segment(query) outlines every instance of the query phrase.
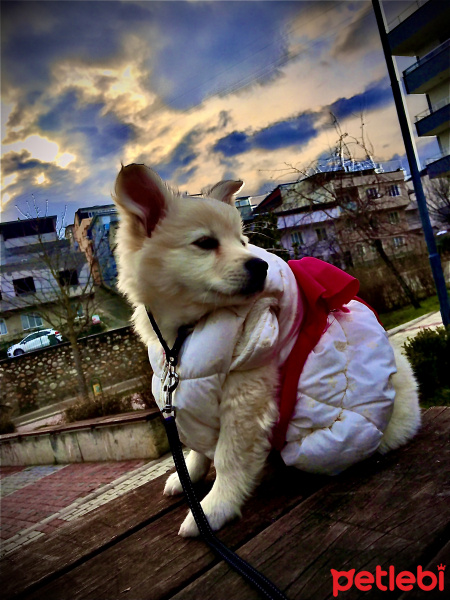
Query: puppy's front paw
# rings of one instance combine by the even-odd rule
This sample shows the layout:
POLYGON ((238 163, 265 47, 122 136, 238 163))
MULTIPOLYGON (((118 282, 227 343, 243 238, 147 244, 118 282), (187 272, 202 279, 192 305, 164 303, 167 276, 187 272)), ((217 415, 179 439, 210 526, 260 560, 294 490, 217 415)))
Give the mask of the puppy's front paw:
POLYGON ((195 537, 199 536, 199 531, 191 511, 190 511, 182 524, 179 531, 179 535, 183 537, 195 537))
MULTIPOLYGON (((235 518, 240 516, 240 512, 238 508, 234 507, 222 502, 214 503, 208 499, 209 495, 201 503, 210 526, 213 531, 219 530, 227 522, 235 518)), ((199 535, 199 531, 191 511, 190 511, 181 526, 178 534, 183 537, 195 537, 199 535)))
POLYGON ((166 482, 164 490, 164 495, 168 496, 181 494, 183 491, 182 486, 177 473, 176 472, 169 476, 166 482))

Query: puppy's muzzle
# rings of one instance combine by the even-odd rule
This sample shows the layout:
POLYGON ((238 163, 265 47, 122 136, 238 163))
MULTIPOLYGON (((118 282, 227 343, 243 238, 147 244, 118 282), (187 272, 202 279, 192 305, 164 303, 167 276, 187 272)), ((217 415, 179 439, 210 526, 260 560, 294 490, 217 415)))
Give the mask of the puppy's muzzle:
POLYGON ((267 262, 258 258, 251 258, 244 265, 248 278, 245 286, 241 289, 241 293, 245 295, 250 295, 262 291, 264 288, 265 281, 267 276, 268 266, 267 262))

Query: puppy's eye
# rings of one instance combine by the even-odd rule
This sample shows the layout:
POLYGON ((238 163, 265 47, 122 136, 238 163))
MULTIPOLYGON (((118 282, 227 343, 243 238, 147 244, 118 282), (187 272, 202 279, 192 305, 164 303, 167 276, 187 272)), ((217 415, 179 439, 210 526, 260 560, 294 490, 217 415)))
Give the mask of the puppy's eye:
POLYGON ((241 239, 241 241, 240 239, 241 243, 245 248, 246 245, 245 240, 241 239))
POLYGON ((212 237, 203 236, 194 242, 193 241, 193 245, 205 250, 211 250, 216 249, 219 247, 219 243, 217 239, 212 237))

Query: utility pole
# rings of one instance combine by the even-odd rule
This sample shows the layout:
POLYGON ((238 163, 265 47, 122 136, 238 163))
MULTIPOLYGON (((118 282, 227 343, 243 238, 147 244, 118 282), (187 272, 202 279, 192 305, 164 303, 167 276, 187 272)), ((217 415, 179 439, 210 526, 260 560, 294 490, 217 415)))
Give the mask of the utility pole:
POLYGON ((450 323, 450 305, 440 258, 437 249, 428 211, 417 161, 413 140, 411 133, 400 86, 387 35, 386 28, 381 7, 380 0, 372 0, 373 7, 378 27, 397 112, 415 193, 425 239, 428 250, 430 263, 439 301, 442 320, 446 328, 450 323))

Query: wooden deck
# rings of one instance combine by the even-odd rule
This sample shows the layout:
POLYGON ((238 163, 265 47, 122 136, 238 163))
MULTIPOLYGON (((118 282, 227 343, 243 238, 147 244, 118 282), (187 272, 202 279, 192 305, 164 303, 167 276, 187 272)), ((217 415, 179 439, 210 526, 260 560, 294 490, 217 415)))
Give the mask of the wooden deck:
MULTIPOLYGON (((339 593, 338 598, 398 598, 402 599, 450 597, 450 407, 429 409, 425 414, 422 432, 406 447, 385 457, 376 456, 335 478, 312 476, 287 468, 270 469, 254 497, 245 506, 242 519, 227 526, 220 533, 220 538, 260 570, 285 592, 289 599, 320 600, 333 597, 331 569, 375 572, 377 564, 385 570, 392 565, 397 573, 405 569, 416 574, 418 565, 437 573, 437 564, 447 565, 444 591, 422 591, 415 584, 412 591, 381 591, 374 585, 369 593, 353 587, 339 593)), ((12 598, 70 600, 82 599, 105 600, 249 600, 261 598, 241 578, 216 558, 202 541, 181 539, 177 532, 186 512, 185 499, 162 497, 165 476, 134 490, 7 557, 1 561, 0 589, 3 600, 12 598)), ((202 495, 210 482, 198 488, 202 495)))

